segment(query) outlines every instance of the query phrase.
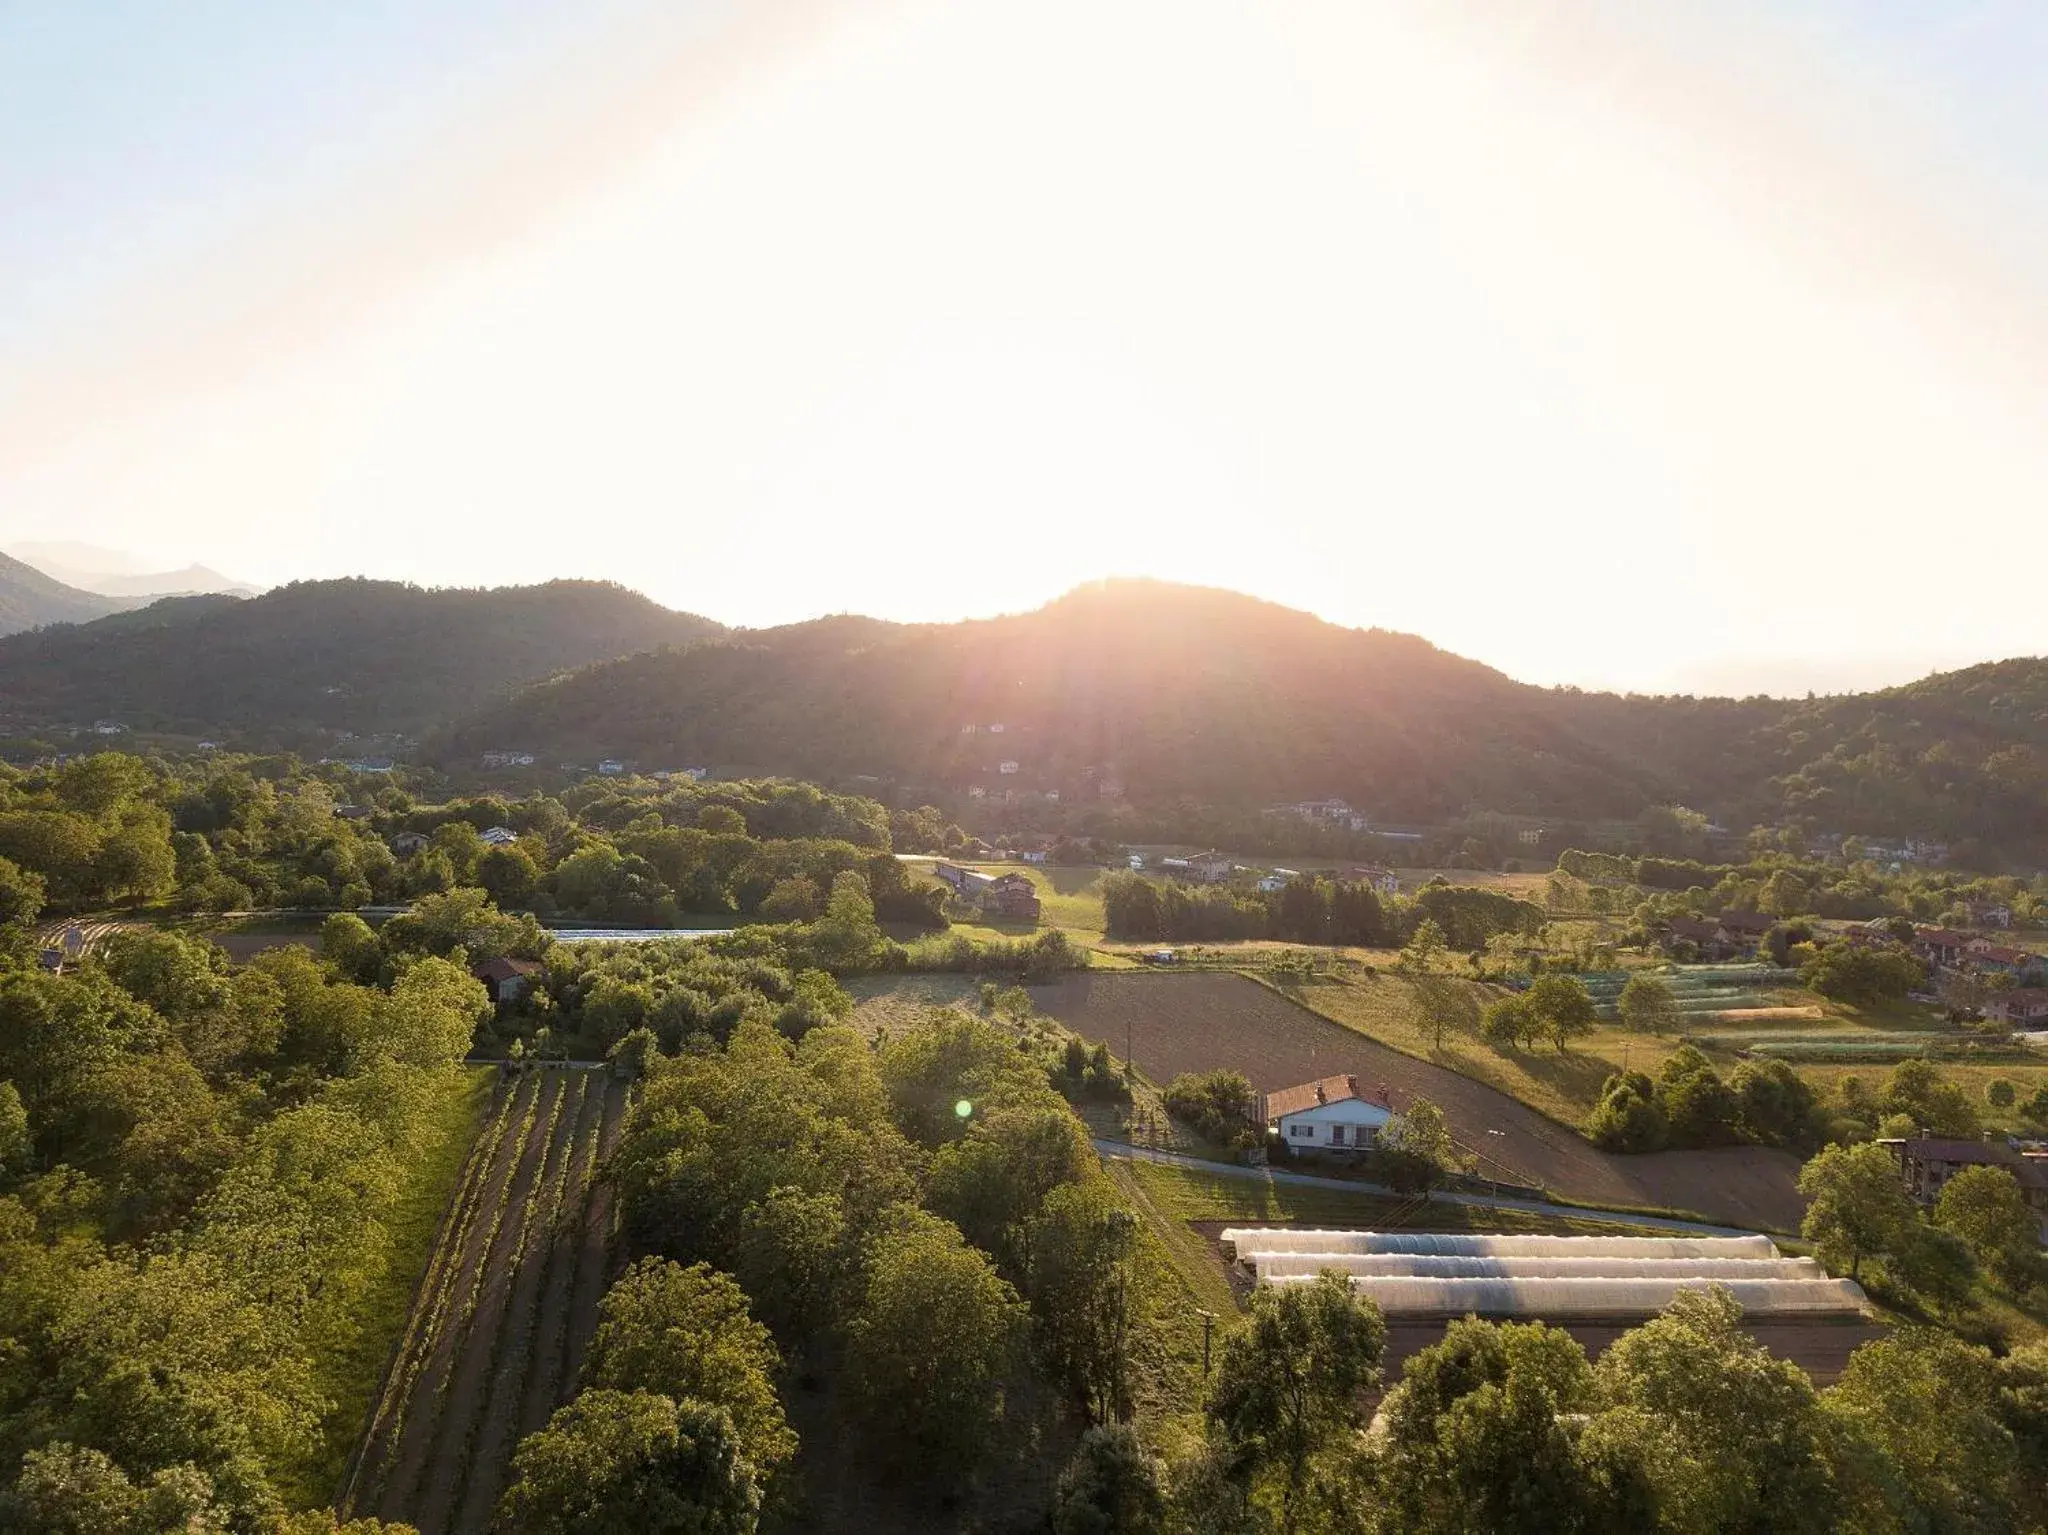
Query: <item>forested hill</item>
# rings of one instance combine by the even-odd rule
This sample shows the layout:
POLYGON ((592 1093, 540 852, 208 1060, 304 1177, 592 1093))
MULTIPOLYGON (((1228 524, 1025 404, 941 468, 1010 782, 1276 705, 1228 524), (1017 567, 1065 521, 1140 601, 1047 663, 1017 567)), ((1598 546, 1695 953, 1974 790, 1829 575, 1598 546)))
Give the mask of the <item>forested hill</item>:
POLYGON ((80 623, 107 615, 131 604, 122 599, 106 597, 63 584, 19 560, 0 553, 0 636, 47 624, 80 623))
POLYGON ((1354 630, 1235 594, 1123 581, 1084 588, 1031 614, 957 624, 901 626, 845 617, 742 635, 688 652, 631 658, 550 683, 477 715, 434 743, 450 759, 489 749, 618 756, 648 765, 756 766, 829 779, 868 773, 935 788, 968 784, 1084 793, 1113 778, 1133 801, 1156 804, 1184 796, 1215 804, 1340 795, 1384 818, 1425 817, 1477 803, 1500 809, 1562 807, 1586 815, 1659 797, 1659 778, 1572 729, 1547 694, 1406 635, 1354 630))
POLYGON ((1471 808, 1569 818, 1632 817, 1653 803, 1684 802, 1736 827, 1800 814, 1819 830, 2048 843, 2048 661, 1999 662, 1882 693, 1802 701, 1638 697, 1530 687, 1404 634, 1348 629, 1236 594, 1126 581, 1084 588, 1035 612, 983 622, 904 626, 848 617, 741 635, 682 653, 629 658, 540 686, 477 714, 434 741, 444 758, 504 747, 581 760, 612 754, 647 766, 708 765, 842 778, 869 773, 917 786, 1046 789, 1085 795, 1111 776, 1134 802, 1250 805, 1335 794, 1385 821, 1447 817, 1471 808))
POLYGON ((597 661, 697 640, 723 631, 709 619, 673 612, 612 583, 569 581, 499 589, 426 589, 399 583, 353 579, 295 583, 252 598, 205 596, 169 599, 97 621, 0 639, 0 705, 16 728, 112 718, 133 728, 246 735, 288 744, 306 731, 418 732, 482 706, 504 690, 597 661))

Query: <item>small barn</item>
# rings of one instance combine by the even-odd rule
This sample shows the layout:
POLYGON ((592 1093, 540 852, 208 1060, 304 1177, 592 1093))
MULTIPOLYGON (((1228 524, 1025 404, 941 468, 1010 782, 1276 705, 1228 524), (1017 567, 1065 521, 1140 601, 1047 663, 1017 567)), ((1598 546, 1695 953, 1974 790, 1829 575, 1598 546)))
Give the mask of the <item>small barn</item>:
POLYGON ((1357 1149, 1370 1147, 1394 1116, 1390 1106, 1365 1097, 1354 1074, 1335 1076, 1266 1094, 1261 1113, 1270 1133, 1288 1147, 1298 1149, 1357 1149))
POLYGON ((493 1002, 502 1005, 513 1005, 523 1000, 532 984, 532 979, 542 968, 538 962, 507 957, 497 957, 482 962, 472 968, 472 974, 485 985, 493 1002))

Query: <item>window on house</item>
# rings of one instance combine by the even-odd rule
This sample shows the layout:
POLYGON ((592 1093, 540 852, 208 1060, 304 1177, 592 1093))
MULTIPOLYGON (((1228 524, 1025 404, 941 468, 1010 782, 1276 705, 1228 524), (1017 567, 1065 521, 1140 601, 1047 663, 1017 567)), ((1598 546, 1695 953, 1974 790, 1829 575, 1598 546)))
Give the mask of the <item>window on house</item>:
POLYGON ((1344 1145, 1346 1141, 1346 1127, 1340 1124, 1331 1126, 1330 1141, 1332 1145, 1344 1145))

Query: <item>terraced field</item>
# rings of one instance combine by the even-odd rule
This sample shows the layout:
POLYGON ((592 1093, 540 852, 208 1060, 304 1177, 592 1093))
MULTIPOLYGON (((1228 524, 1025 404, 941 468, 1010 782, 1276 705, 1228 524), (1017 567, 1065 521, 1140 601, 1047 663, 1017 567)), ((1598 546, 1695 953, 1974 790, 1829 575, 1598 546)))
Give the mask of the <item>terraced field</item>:
POLYGON ((518 1438, 540 1427, 569 1394, 609 1276, 611 1215, 608 1190, 593 1177, 623 1123, 628 1087, 599 1068, 567 1067, 537 1071, 502 1082, 444 1221, 408 1323, 339 1500, 343 1515, 411 1523, 425 1535, 479 1535, 488 1528, 518 1438))

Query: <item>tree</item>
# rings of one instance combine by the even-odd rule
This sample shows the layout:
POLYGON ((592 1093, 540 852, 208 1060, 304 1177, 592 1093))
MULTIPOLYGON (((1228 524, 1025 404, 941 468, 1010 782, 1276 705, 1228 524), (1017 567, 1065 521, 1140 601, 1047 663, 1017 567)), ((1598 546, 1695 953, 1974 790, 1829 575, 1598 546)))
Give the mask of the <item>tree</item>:
POLYGON ((1669 984, 1660 977, 1639 971, 1622 988, 1618 1001, 1619 1020, 1630 1030, 1661 1035, 1677 1027, 1681 1020, 1675 994, 1669 984))
POLYGON ((1735 1104, 1736 1129, 1745 1140, 1767 1145, 1809 1145, 1820 1138, 1818 1103, 1813 1087, 1783 1060, 1745 1061, 1737 1066, 1728 1084, 1735 1104))
POLYGON ((1737 1139, 1735 1096, 1702 1051, 1687 1044, 1672 1055, 1660 1070, 1658 1084, 1672 1143, 1683 1146, 1707 1146, 1727 1144, 1737 1139))
POLYGON ((1882 1114, 1908 1117, 1914 1128, 1907 1133, 1925 1133, 1956 1138, 1976 1138, 1981 1124, 1973 1104, 1960 1086, 1941 1077, 1936 1068, 1924 1060, 1905 1060, 1894 1067, 1877 1106, 1882 1114))
POLYGON ((1618 1497, 1610 1479, 1583 1454, 1571 1425, 1590 1407, 1592 1376, 1584 1351, 1568 1333, 1538 1324, 1494 1324, 1468 1319, 1449 1324, 1442 1340, 1412 1355, 1383 1408, 1384 1433, 1376 1448, 1373 1470, 1382 1505, 1381 1527, 1424 1535, 1457 1535, 1480 1530, 1505 1534, 1638 1528, 1622 1517, 1646 1503, 1638 1486, 1618 1497))
POLYGON ((1397 963, 1401 969, 1427 975, 1433 968, 1437 959, 1446 948, 1446 938, 1443 930, 1433 918, 1424 917, 1417 925, 1406 945, 1402 949, 1397 963))
POLYGON ((1525 995, 1511 994, 1489 1005, 1481 1016, 1481 1034, 1491 1044, 1509 1047, 1530 1042, 1541 1032, 1541 1022, 1525 995))
POLYGON ((1829 1430, 1808 1376, 1793 1363, 1774 1358, 1742 1330, 1740 1305, 1719 1288, 1680 1294, 1659 1317, 1616 1340, 1594 1367, 1595 1396, 1601 1412, 1588 1432, 1593 1439, 1624 1447, 1637 1458, 1656 1493, 1659 1529, 1708 1535, 1722 1531, 1823 1532, 1835 1529, 1834 1477, 1829 1430))
POLYGON ((1591 1032, 1596 1022, 1595 1006, 1583 983, 1573 976, 1545 974, 1534 981, 1524 999, 1529 1010, 1540 1021, 1543 1031, 1549 1035, 1561 1054, 1570 1038, 1591 1032))
POLYGON ((512 1460, 510 1485, 498 1510, 500 1524, 523 1535, 748 1535, 757 1528, 762 1493, 727 1412, 697 1401, 677 1402, 656 1393, 586 1390, 554 1414, 546 1428, 522 1440, 512 1460))
POLYGON ((1929 1329, 1907 1328, 1859 1347, 1824 1400, 1829 1412, 1889 1461, 1884 1481, 1902 1528, 1949 1531, 2008 1531, 2015 1528, 2017 1458, 2013 1434, 1999 1416, 1999 1372, 1988 1351, 1929 1329))
POLYGON ((1428 1100, 1417 1097, 1406 1112, 1390 1123, 1380 1136, 1380 1144, 1387 1156, 1383 1159, 1389 1182, 1404 1192, 1421 1193, 1441 1182, 1447 1173, 1457 1171, 1459 1160, 1449 1127, 1441 1108, 1428 1100))
POLYGON ((818 1336, 840 1317, 855 1275, 843 1200, 831 1192, 812 1193, 786 1186, 773 1189, 766 1199, 748 1206, 742 1216, 734 1260, 736 1275, 765 1322, 788 1344, 801 1344, 818 1336))
POLYGON ((475 882, 484 889, 495 904, 502 909, 521 905, 531 899, 536 888, 540 872, 531 856, 517 844, 489 847, 476 862, 475 882))
POLYGON ((211 1479, 188 1463, 162 1468, 140 1486, 100 1450, 59 1441, 27 1452, 13 1490, 0 1494, 0 1526, 21 1535, 207 1535, 224 1535, 231 1529, 228 1513, 215 1502, 211 1479))
POLYGON ((1987 1164, 1964 1168, 1948 1180, 1937 1199, 1933 1217, 1937 1225, 1959 1238, 1981 1264, 1997 1273, 2017 1290, 2031 1287, 2041 1265, 2039 1224, 2016 1179, 2008 1169, 1987 1164))
POLYGON ((1128 1421, 1134 1410, 1132 1356, 1137 1309, 1132 1262, 1137 1236, 1136 1217, 1118 1204, 1104 1178, 1059 1186, 1046 1197, 1037 1216, 1027 1288, 1035 1328, 1050 1376, 1062 1384, 1094 1424, 1128 1421))
POLYGON ((1589 1139, 1605 1150, 1628 1152, 1646 1152, 1662 1149, 1668 1138, 1669 1128, 1665 1108, 1654 1083, 1644 1072, 1612 1073, 1604 1083, 1601 1098, 1583 1127, 1589 1139))
POLYGON ((1000 1106, 974 1119, 967 1135, 942 1148, 932 1162, 926 1192, 931 1208, 956 1224, 969 1241, 996 1256, 1008 1273, 1021 1280, 1029 1273, 1035 1223, 1046 1197, 1057 1188, 1077 1182, 1098 1166, 1084 1127, 1063 1101, 1047 1093, 1044 1101, 1030 1106, 1000 1106))
POLYGON ((796 1436, 789 1428, 773 1383, 781 1362, 766 1329, 750 1315, 746 1296, 731 1278, 701 1263, 686 1267, 662 1258, 646 1258, 633 1265, 605 1295, 583 1370, 585 1386, 624 1392, 646 1391, 679 1402, 693 1399, 729 1414, 740 1452, 764 1479, 796 1452, 796 1436))
POLYGON ((1916 1214, 1892 1155, 1880 1145, 1828 1146, 1802 1168, 1798 1186, 1810 1203, 1800 1231, 1830 1268, 1847 1267, 1850 1279, 1858 1279, 1864 1259, 1900 1251, 1916 1223, 1916 1214))
POLYGON ((1992 1107, 2002 1112, 2012 1110, 2017 1100, 2017 1089, 2009 1079, 1997 1078, 1988 1083, 1985 1090, 1986 1101, 1992 1107))
POLYGON ((340 979, 360 984, 374 982, 382 962, 382 948, 375 932, 362 918, 351 912, 338 912, 326 919, 321 928, 320 956, 340 979))
POLYGON ((1184 1073, 1174 1078, 1162 1096, 1167 1113, 1196 1132, 1202 1139, 1220 1147, 1234 1147, 1255 1144, 1259 1134, 1256 1119, 1257 1097, 1248 1078, 1239 1072, 1222 1069, 1200 1074, 1184 1073))
POLYGON ((0 1080, 0 1187, 4 1187, 27 1170, 33 1155, 33 1143, 28 1116, 18 1091, 11 1081, 0 1080))
POLYGON ((1245 1476, 1271 1478, 1280 1484, 1282 1535, 1293 1532, 1297 1502, 1313 1457, 1363 1426, 1362 1393, 1378 1381, 1387 1328, 1376 1306, 1353 1296, 1343 1276, 1325 1273, 1309 1284, 1255 1289, 1247 1318, 1224 1337, 1204 1408, 1211 1428, 1230 1462, 1245 1476))
POLYGON ((1018 1359, 1029 1316, 1024 1304, 983 1254, 968 1245, 948 1221, 908 1210, 869 1249, 866 1293, 847 1330, 847 1389, 879 1451, 902 1465, 919 1467, 934 1480, 942 1483, 970 1470, 991 1447, 1002 1410, 1005 1382, 1018 1359))
POLYGON ((1160 1462, 1147 1452, 1134 1430, 1122 1423, 1096 1426, 1086 1432, 1061 1474, 1054 1498, 1052 1526, 1055 1535, 1157 1535, 1164 1527, 1165 1505, 1160 1462))
POLYGON ((46 881, 39 875, 22 868, 10 859, 0 856, 0 927, 11 925, 24 928, 32 925, 45 903, 47 895, 46 881))

